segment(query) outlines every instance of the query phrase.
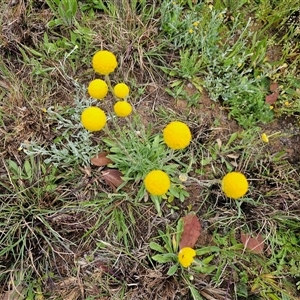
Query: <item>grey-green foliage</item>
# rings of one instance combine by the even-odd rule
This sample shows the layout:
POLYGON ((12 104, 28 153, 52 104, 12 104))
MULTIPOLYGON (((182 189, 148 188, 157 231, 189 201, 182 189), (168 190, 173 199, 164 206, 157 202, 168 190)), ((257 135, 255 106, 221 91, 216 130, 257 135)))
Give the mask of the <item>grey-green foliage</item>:
POLYGON ((229 109, 232 117, 245 127, 249 127, 258 122, 269 122, 273 116, 269 108, 265 103, 266 87, 264 78, 268 75, 256 71, 256 66, 264 61, 266 50, 266 39, 260 40, 257 35, 250 30, 252 23, 251 18, 245 21, 238 14, 231 22, 229 26, 225 25, 226 10, 220 11, 214 8, 210 9, 202 3, 195 5, 191 8, 184 7, 172 1, 164 1, 162 7, 162 16, 161 29, 176 50, 180 49, 180 59, 168 73, 171 75, 192 81, 196 78, 201 78, 202 84, 208 92, 211 99, 215 101, 222 100, 229 109))
POLYGON ((92 104, 92 100, 84 98, 80 93, 75 97, 75 106, 66 108, 60 107, 58 112, 54 111, 52 106, 47 109, 47 116, 50 121, 57 124, 54 130, 57 134, 57 137, 47 145, 40 145, 37 141, 32 141, 28 144, 22 144, 25 153, 29 155, 41 155, 45 157, 44 163, 51 163, 56 166, 65 167, 79 165, 88 166, 90 163, 90 158, 97 154, 99 151, 99 145, 93 145, 91 138, 92 134, 83 128, 80 119, 82 110, 92 104))
POLYGON ((153 169, 163 169, 169 173, 173 174, 178 167, 178 165, 169 162, 176 157, 172 156, 173 151, 167 149, 160 135, 152 136, 142 134, 138 136, 134 131, 123 129, 122 136, 118 137, 113 140, 104 138, 103 140, 110 148, 110 154, 109 156, 113 161, 116 167, 124 173, 124 178, 127 180, 133 180, 138 183, 141 180, 153 169))
POLYGON ((62 25, 67 26, 71 26, 75 24, 76 22, 76 14, 78 9, 78 5, 77 0, 46 0, 47 5, 49 6, 53 14, 55 15, 56 19, 51 20, 48 24, 49 27, 62 25))
MULTIPOLYGON (((131 181, 139 185, 139 189, 134 191, 134 196, 138 201, 145 197, 145 190, 142 181, 150 171, 157 169, 165 171, 169 176, 172 182, 171 186, 167 195, 168 199, 172 199, 177 198, 183 202, 185 198, 189 196, 188 192, 184 188, 178 181, 178 176, 180 172, 187 172, 189 168, 187 164, 191 158, 183 151, 175 151, 167 147, 161 134, 153 134, 151 126, 145 127, 142 122, 140 117, 136 114, 130 121, 127 126, 120 126, 112 119, 115 128, 109 132, 108 138, 101 139, 109 149, 109 153, 108 157, 113 161, 112 167, 116 168, 123 173, 122 179, 126 182, 131 181)), ((161 215, 161 207, 162 197, 150 195, 151 200, 153 201, 159 215, 161 215)))

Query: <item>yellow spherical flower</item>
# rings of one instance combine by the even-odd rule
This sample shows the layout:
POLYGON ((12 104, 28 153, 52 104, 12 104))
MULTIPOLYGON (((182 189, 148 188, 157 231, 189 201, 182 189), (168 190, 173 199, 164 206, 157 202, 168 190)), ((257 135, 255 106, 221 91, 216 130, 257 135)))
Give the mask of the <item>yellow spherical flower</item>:
POLYGON ((125 83, 120 83, 116 85, 115 85, 114 89, 114 93, 118 98, 122 98, 122 99, 127 97, 129 94, 130 89, 129 88, 125 83))
POLYGON ((238 172, 230 172, 223 177, 221 184, 222 189, 226 196, 235 199, 237 199, 244 196, 247 192, 248 188, 248 182, 246 178, 242 173, 238 172))
POLYGON ((163 137, 166 144, 172 149, 182 149, 186 147, 190 144, 192 136, 189 128, 185 123, 178 121, 173 121, 166 126, 163 131, 163 137))
POLYGON ((97 107, 93 106, 92 106, 83 110, 82 114, 81 115, 81 122, 84 127, 85 128, 90 131, 98 131, 102 129, 105 126, 106 122, 106 116, 103 110, 97 107))
POLYGON ((196 256, 196 251, 193 249, 189 247, 185 247, 181 249, 178 254, 178 260, 181 265, 186 268, 190 266, 191 265, 193 261, 195 256, 196 256))
POLYGON ((116 56, 111 52, 106 50, 102 50, 100 51, 99 51, 93 56, 92 61, 92 65, 95 72, 98 73, 102 75, 107 75, 114 71, 118 64, 117 61, 116 56))
POLYGON ((148 192, 153 195, 160 196, 164 195, 169 189, 170 187, 170 181, 169 177, 164 171, 158 170, 153 170, 147 174, 144 180, 145 187, 148 192))
POLYGON ((132 107, 131 104, 126 101, 117 101, 114 106, 114 110, 115 114, 119 117, 126 117, 130 115, 132 111, 132 107))
POLYGON ((97 99, 104 99, 108 92, 108 87, 107 83, 103 80, 99 79, 94 79, 96 80, 91 81, 88 87, 88 92, 91 97, 97 99))

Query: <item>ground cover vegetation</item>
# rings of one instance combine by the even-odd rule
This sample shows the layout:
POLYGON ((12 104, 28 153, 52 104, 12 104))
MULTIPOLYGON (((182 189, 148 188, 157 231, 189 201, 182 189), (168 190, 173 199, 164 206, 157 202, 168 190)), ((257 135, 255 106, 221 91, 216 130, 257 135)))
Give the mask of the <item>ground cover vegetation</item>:
POLYGON ((11 299, 279 299, 291 300, 300 298, 300 147, 300 78, 299 74, 300 0, 275 1, 219 0, 212 1, 186 0, 171 1, 83 0, 9 1, 1 0, 0 25, 0 154, 0 299, 11 299))

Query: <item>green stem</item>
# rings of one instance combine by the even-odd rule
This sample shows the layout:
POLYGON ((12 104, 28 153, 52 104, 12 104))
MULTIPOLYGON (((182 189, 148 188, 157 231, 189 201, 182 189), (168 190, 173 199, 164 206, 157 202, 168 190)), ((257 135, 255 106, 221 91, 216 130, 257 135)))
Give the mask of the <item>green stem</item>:
POLYGON ((105 80, 108 86, 110 91, 113 95, 116 101, 117 100, 119 99, 116 97, 113 89, 111 83, 109 76, 110 75, 105 75, 105 80))

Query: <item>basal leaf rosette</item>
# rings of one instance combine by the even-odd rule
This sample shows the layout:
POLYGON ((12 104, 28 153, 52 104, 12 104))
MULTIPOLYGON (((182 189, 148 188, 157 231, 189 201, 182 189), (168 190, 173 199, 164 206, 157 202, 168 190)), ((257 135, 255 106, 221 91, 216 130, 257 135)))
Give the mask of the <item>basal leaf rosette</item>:
POLYGON ((119 117, 126 117, 130 115, 132 111, 132 107, 131 104, 126 101, 119 101, 114 104, 114 110, 115 114, 119 117))
POLYGON ((106 116, 103 110, 97 107, 93 106, 92 106, 83 110, 82 114, 81 115, 81 122, 84 128, 90 131, 98 131, 102 129, 106 124, 106 116))
POLYGON ((190 266, 193 262, 196 255, 196 251, 193 249, 189 247, 185 247, 181 249, 178 254, 178 260, 181 265, 186 268, 190 266))
POLYGON ((118 98, 119 98, 123 99, 128 97, 130 90, 129 86, 124 83, 119 83, 115 85, 113 89, 114 91, 115 96, 118 98))
POLYGON ((107 83, 103 80, 99 79, 95 79, 89 83, 88 90, 88 92, 91 97, 99 100, 105 98, 108 92, 108 87, 107 83))
POLYGON ((116 57, 112 52, 105 50, 101 50, 97 52, 93 55, 92 61, 92 65, 95 72, 102 75, 107 75, 113 72, 117 66, 118 65, 116 57))
POLYGON ((161 196, 163 195, 169 190, 171 182, 169 177, 164 171, 160 170, 153 170, 147 174, 144 180, 144 184, 147 191, 152 195, 157 196, 161 196))
POLYGON ((242 197, 247 193, 249 184, 245 175, 240 172, 231 172, 226 174, 223 178, 221 182, 221 187, 226 196, 230 198, 237 199, 242 197))
POLYGON ((185 123, 178 121, 174 121, 172 122, 171 122, 164 128, 163 133, 164 142, 172 149, 176 150, 185 148, 190 144, 192 136, 189 128, 185 123))

